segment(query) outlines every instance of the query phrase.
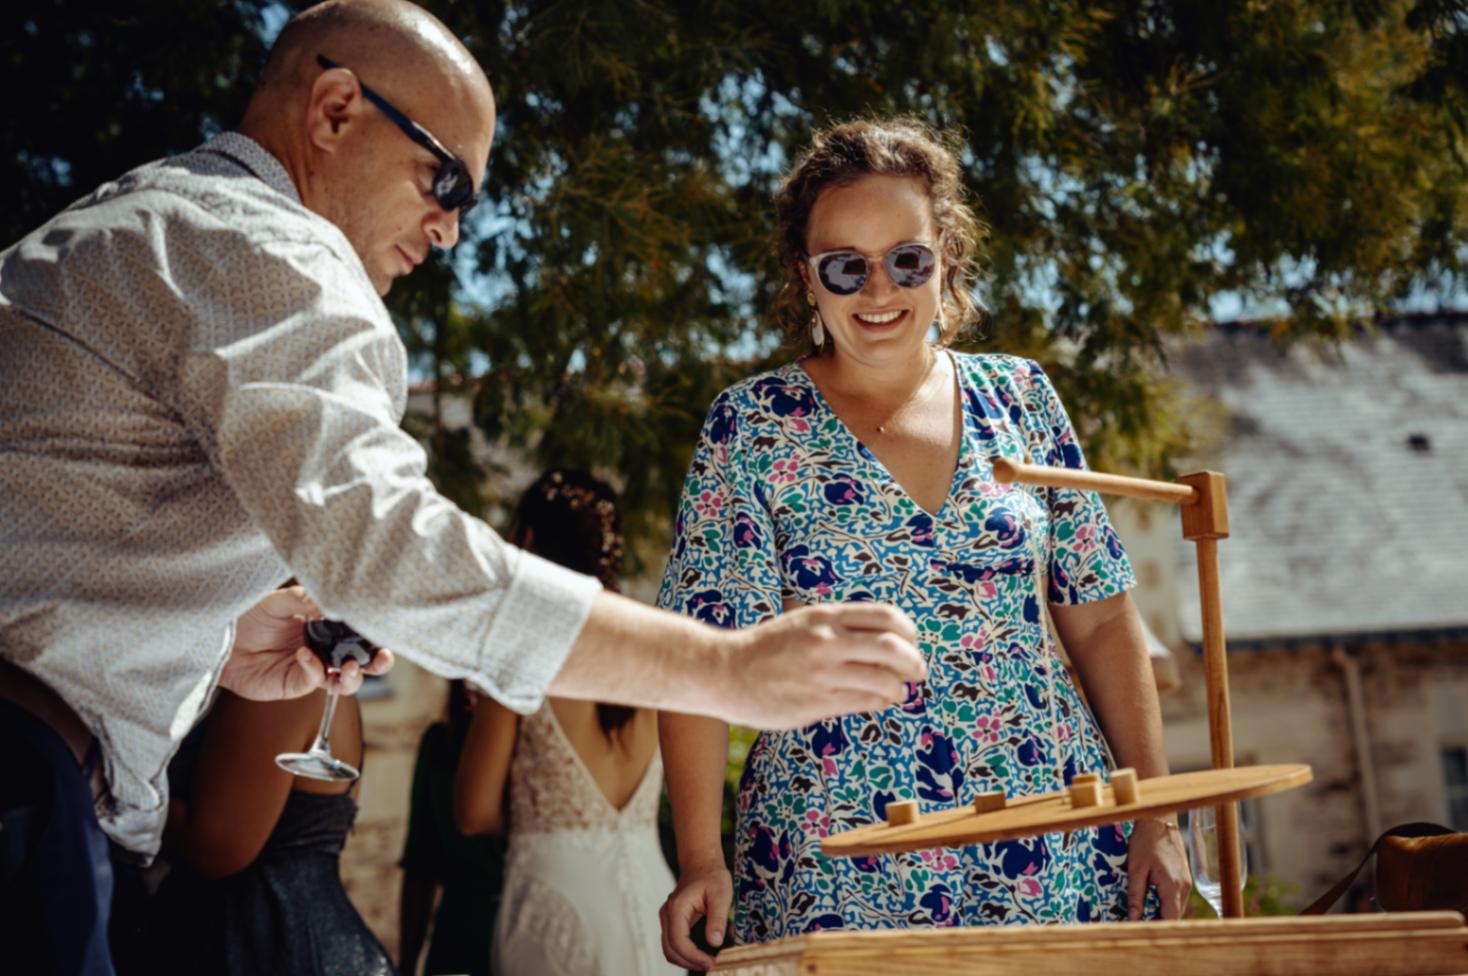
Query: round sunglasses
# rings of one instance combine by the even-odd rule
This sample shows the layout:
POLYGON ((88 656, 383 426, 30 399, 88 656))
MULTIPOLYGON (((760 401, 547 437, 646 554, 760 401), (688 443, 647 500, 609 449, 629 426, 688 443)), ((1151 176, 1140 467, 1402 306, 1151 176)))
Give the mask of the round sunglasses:
MULTIPOLYGON (((864 287, 871 275, 871 258, 853 249, 839 249, 812 255, 808 261, 817 278, 825 289, 833 294, 844 296, 856 293, 864 287)), ((917 288, 930 280, 937 266, 937 256, 928 245, 916 242, 900 244, 890 249, 881 259, 892 282, 900 288, 917 288)))

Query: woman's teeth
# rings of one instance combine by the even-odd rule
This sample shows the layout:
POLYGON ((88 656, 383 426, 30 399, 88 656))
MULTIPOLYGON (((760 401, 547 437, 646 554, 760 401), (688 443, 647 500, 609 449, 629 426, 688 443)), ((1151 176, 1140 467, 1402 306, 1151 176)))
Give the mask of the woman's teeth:
POLYGON ((860 321, 868 324, 877 325, 886 324, 895 320, 903 314, 900 310, 882 313, 858 313, 853 316, 860 321))

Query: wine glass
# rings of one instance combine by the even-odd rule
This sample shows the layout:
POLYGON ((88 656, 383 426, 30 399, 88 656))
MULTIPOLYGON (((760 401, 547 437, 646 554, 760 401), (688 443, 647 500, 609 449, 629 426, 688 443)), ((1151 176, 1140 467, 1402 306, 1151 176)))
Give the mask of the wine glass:
POLYGON ((371 662, 379 648, 341 621, 318 619, 306 622, 304 629, 306 645, 322 662, 327 671, 327 697, 323 716, 314 741, 306 752, 283 753, 276 756, 277 765, 295 775, 330 781, 352 781, 360 776, 358 769, 330 755, 329 735, 339 696, 339 679, 342 667, 349 660, 356 660, 363 668, 371 662))
MULTIPOLYGON (((1219 834, 1215 807, 1203 807, 1191 811, 1189 815, 1188 836, 1188 846, 1194 886, 1202 896, 1212 907, 1219 918, 1224 918, 1219 834)), ((1247 872, 1245 849, 1240 835, 1239 863, 1240 867, 1239 883, 1242 888, 1247 872)))

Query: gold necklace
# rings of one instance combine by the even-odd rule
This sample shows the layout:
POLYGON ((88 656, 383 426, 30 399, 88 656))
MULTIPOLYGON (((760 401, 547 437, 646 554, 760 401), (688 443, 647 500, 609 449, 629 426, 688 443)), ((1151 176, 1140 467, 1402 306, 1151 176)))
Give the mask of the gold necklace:
MULTIPOLYGON (((905 400, 894 409, 882 423, 876 426, 876 433, 884 434, 888 425, 892 423, 914 400, 925 387, 935 368, 939 358, 938 351, 932 351, 929 365, 922 378, 905 400)), ((928 349, 933 350, 929 345, 928 349)))

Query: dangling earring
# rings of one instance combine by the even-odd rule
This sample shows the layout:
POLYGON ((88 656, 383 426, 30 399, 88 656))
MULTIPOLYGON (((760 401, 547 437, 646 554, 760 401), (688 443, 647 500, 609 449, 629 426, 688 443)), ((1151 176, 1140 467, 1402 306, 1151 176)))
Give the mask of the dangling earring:
POLYGON ((824 326, 813 292, 808 291, 806 297, 807 303, 812 307, 813 313, 811 324, 811 338, 814 346, 818 351, 823 347, 825 340, 825 333, 824 326))

